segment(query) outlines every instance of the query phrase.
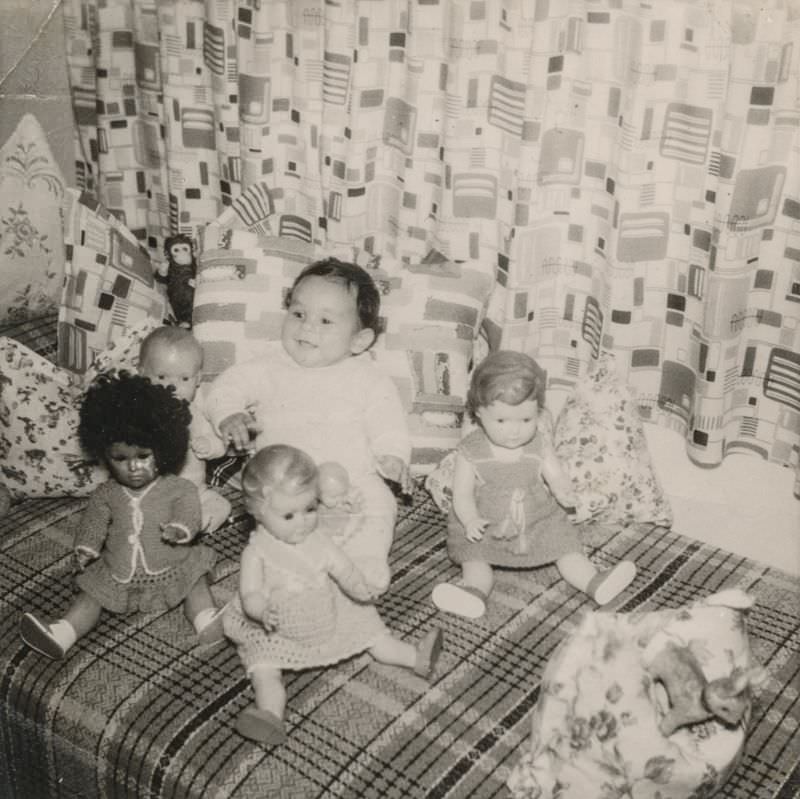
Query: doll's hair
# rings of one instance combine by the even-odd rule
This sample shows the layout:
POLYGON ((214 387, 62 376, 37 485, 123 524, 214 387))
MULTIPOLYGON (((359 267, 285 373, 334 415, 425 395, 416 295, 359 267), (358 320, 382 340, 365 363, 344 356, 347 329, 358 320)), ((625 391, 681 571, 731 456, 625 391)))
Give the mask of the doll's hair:
POLYGON ((180 233, 169 236, 165 238, 163 248, 164 254, 169 260, 171 257, 171 248, 176 244, 180 243, 189 245, 192 253, 194 253, 194 243, 192 238, 186 234, 180 233))
POLYGON ((316 487, 318 480, 318 469, 312 458, 300 449, 285 444, 276 444, 267 446, 257 451, 247 463, 242 474, 242 488, 246 497, 264 498, 269 490, 277 489, 292 494, 298 493, 311 487, 316 487))
POLYGON ((540 409, 544 407, 546 383, 546 375, 543 369, 529 356, 523 353, 509 350, 499 350, 486 356, 473 371, 465 407, 473 420, 477 422, 476 411, 498 400, 510 405, 517 405, 527 400, 535 400, 540 409))
POLYGON ((380 294, 372 278, 366 270, 355 264, 330 257, 312 263, 303 269, 294 281, 285 298, 285 308, 290 306, 293 294, 300 283, 307 278, 317 276, 342 284, 348 292, 355 294, 358 317, 362 329, 372 329, 376 336, 381 332, 380 307, 380 294))
POLYGON ((141 343, 139 351, 139 365, 144 364, 148 356, 159 347, 163 347, 167 349, 177 350, 195 357, 199 371, 202 367, 204 354, 201 344, 188 329, 175 325, 165 325, 154 329, 145 337, 141 343))
POLYGON ((103 461, 111 444, 120 443, 152 449, 159 474, 177 474, 182 467, 187 454, 191 416, 188 403, 175 397, 174 388, 155 384, 145 377, 121 371, 100 374, 87 389, 83 397, 79 412, 78 436, 83 449, 92 457, 103 461))

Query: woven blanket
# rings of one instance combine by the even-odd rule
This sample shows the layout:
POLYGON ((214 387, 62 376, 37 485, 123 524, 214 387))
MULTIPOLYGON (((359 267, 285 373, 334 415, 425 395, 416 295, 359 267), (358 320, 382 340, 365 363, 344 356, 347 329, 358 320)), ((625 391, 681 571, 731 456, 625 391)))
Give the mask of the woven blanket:
MULTIPOLYGON (((445 625, 446 643, 438 672, 430 684, 403 670, 376 664, 365 654, 331 668, 309 670, 288 676, 288 742, 280 747, 262 747, 239 737, 233 727, 236 714, 252 700, 251 688, 232 645, 199 650, 180 610, 125 619, 109 615, 58 664, 25 649, 17 634, 18 614, 27 609, 49 617, 65 606, 72 594, 69 549, 83 499, 27 500, 0 522, 0 696, 2 702, 0 796, 25 798, 50 797, 281 797, 507 797, 505 781, 525 746, 542 669, 556 646, 591 606, 560 578, 555 568, 501 572, 488 614, 477 622, 440 617, 429 598, 433 582, 456 574, 446 555, 443 517, 421 490, 410 506, 402 506, 392 558, 394 581, 379 607, 390 628, 411 641, 438 622, 445 625)), ((676 607, 725 586, 741 586, 758 600, 748 622, 755 654, 773 676, 758 698, 743 759, 724 791, 729 799, 787 799, 798 794, 798 581, 788 575, 667 531, 630 529, 595 532, 588 552, 600 566, 626 556, 637 561, 641 573, 615 610, 625 611, 676 607)), ((210 539, 219 557, 214 593, 223 601, 235 591, 237 560, 251 526, 233 490, 225 488, 235 507, 234 522, 210 539)))

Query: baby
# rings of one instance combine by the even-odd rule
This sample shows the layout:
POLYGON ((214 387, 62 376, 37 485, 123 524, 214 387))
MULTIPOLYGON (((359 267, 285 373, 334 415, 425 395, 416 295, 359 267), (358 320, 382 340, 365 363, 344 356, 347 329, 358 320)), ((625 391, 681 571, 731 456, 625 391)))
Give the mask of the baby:
POLYGON ((353 490, 361 499, 360 513, 367 523, 340 527, 331 533, 358 565, 371 585, 380 593, 388 587, 390 578, 388 559, 396 518, 397 502, 382 477, 397 482, 405 492, 411 490, 408 466, 411 446, 406 417, 397 389, 389 377, 380 373, 367 352, 379 333, 380 294, 368 273, 358 266, 331 258, 308 265, 298 276, 288 294, 280 342, 265 342, 261 357, 232 366, 212 383, 207 399, 207 414, 222 439, 238 449, 259 449, 271 443, 286 443, 307 452, 316 462, 333 461, 341 463, 349 475, 353 490))
POLYGON ((190 444, 185 463, 180 475, 196 485, 200 496, 202 511, 202 528, 207 532, 212 532, 225 523, 231 511, 231 506, 228 500, 206 485, 204 460, 225 454, 225 444, 217 435, 206 418, 203 406, 203 392, 199 390, 202 375, 203 353, 201 345, 187 329, 175 326, 163 326, 152 331, 143 341, 140 348, 138 369, 140 374, 156 384, 173 387, 178 398, 187 401, 190 405, 192 419, 190 427, 190 444))
MULTIPOLYGON (((415 646, 392 635, 370 602, 375 594, 351 559, 318 524, 318 513, 323 493, 320 481, 327 480, 308 455, 293 447, 277 444, 259 450, 247 463, 242 478, 245 507, 258 523, 241 555, 238 593, 229 605, 223 621, 226 634, 235 643, 254 689, 255 703, 241 711, 235 726, 241 735, 263 743, 278 744, 285 740, 284 716, 286 697, 282 671, 330 665, 366 650, 378 662, 406 667, 425 679, 433 672, 442 646, 442 632, 434 627, 415 646)), ((347 483, 330 463, 320 467, 332 474, 336 483, 347 483)))

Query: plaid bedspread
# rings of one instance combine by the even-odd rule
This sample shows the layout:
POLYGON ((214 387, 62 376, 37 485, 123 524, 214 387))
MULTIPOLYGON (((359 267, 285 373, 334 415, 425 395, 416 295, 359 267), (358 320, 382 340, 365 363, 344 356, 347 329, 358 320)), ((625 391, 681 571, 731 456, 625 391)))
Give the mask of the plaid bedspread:
MULTIPOLYGON (((85 499, 29 500, 15 505, 0 525, 0 797, 26 799, 71 797, 113 799, 352 797, 395 799, 414 797, 508 797, 505 780, 527 744, 530 711, 537 700, 541 671, 557 645, 592 605, 548 567, 529 571, 501 571, 487 616, 475 622, 443 617, 429 601, 432 584, 457 573, 447 558, 443 518, 422 489, 410 505, 402 505, 392 555, 393 583, 379 605, 387 624, 401 636, 412 641, 437 623, 445 626, 445 648, 438 672, 430 683, 400 669, 377 665, 366 654, 327 669, 313 669, 288 676, 287 744, 263 748, 236 735, 235 715, 252 700, 252 690, 231 644, 199 649, 181 610, 123 618, 105 614, 99 626, 75 646, 64 661, 56 664, 26 649, 18 635, 19 613, 29 610, 52 618, 72 598, 71 541, 85 499)), ((757 598, 748 620, 752 647, 772 675, 756 701, 743 759, 723 791, 727 799, 787 799, 800 795, 800 706, 798 702, 800 579, 662 529, 592 530, 588 553, 603 567, 624 557, 636 560, 640 571, 630 590, 612 609, 626 611, 676 607, 724 587, 739 586, 757 598)), ((234 504, 234 521, 209 539, 219 558, 213 592, 223 602, 235 591, 238 559, 251 525, 233 488, 222 489, 234 504)))

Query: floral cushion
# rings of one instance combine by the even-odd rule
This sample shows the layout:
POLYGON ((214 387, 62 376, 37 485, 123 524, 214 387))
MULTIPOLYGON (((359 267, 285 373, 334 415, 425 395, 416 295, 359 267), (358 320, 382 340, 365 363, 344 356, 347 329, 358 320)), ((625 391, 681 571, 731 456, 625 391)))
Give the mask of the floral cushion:
POLYGON ((671 508, 654 472, 643 429, 632 391, 616 373, 613 356, 603 354, 591 372, 578 382, 555 422, 554 447, 576 489, 577 501, 575 520, 625 524, 648 523, 670 526, 672 522, 671 508))
POLYGON ((0 481, 15 499, 25 497, 85 496, 107 477, 106 470, 88 463, 79 446, 77 435, 79 404, 84 388, 98 371, 113 368, 135 370, 140 341, 157 325, 154 319, 145 319, 118 339, 108 351, 101 353, 84 376, 58 366, 14 339, 0 336, 0 481))
POLYGON ((33 115, 25 114, 10 137, 0 149, 0 322, 39 318, 55 311, 59 302, 64 272, 64 252, 61 222, 61 204, 65 188, 63 176, 50 150, 45 133, 33 115))
POLYGON ((298 240, 262 236, 254 231, 208 226, 199 260, 193 319, 194 332, 205 349, 205 377, 210 380, 229 365, 258 355, 261 343, 279 338, 284 298, 296 275, 311 261, 330 255, 360 263, 372 274, 382 294, 381 311, 385 329, 370 351, 378 366, 394 379, 406 408, 412 440, 412 471, 416 474, 427 474, 459 440, 473 344, 482 322, 493 280, 490 273, 474 265, 453 263, 434 253, 419 263, 407 264, 358 252, 320 252, 312 245, 298 240))
POLYGON ((58 362, 60 366, 82 374, 89 368, 96 356, 122 337, 136 324, 147 319, 163 322, 167 309, 164 289, 154 278, 155 270, 146 251, 123 223, 87 195, 69 188, 65 196, 64 218, 65 278, 59 314, 58 337, 58 362))
POLYGON ((746 634, 745 613, 753 601, 739 589, 728 589, 684 608, 635 614, 590 612, 558 647, 544 669, 537 704, 531 715, 531 734, 529 746, 509 776, 508 785, 514 799, 605 799, 611 796, 635 796, 639 799, 683 799, 712 795, 723 785, 735 766, 745 740, 747 719, 733 728, 712 719, 680 728, 666 738, 657 726, 665 710, 662 686, 648 677, 646 653, 661 637, 692 647, 707 680, 730 675, 734 668, 748 669, 754 666, 746 634))

